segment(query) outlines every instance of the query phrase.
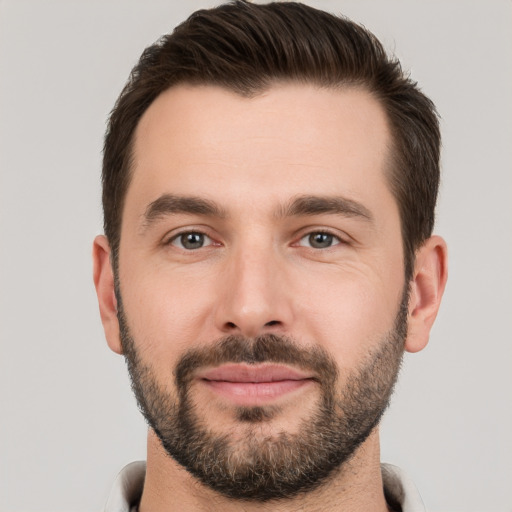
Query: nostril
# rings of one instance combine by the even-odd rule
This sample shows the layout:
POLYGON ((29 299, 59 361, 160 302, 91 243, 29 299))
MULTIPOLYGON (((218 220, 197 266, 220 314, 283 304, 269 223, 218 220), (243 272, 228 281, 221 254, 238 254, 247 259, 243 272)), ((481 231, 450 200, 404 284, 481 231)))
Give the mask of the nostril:
POLYGON ((249 337, 253 337, 263 333, 264 332, 270 332, 267 330, 273 330, 283 325, 283 322, 276 320, 272 320, 262 324, 254 324, 250 322, 244 323, 245 322, 237 323, 230 321, 223 323, 223 331, 228 334, 240 334, 249 337))

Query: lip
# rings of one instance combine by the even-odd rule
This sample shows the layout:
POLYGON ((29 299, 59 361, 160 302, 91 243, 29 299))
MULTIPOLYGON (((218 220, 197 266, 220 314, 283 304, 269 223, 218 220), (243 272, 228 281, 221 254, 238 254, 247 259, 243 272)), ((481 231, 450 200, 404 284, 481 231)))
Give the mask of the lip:
POLYGON ((216 394, 227 399, 236 405, 243 406, 255 406, 268 404, 304 387, 313 383, 313 375, 288 366, 276 364, 251 365, 239 364, 228 364, 219 367, 206 369, 196 376, 198 380, 216 394))

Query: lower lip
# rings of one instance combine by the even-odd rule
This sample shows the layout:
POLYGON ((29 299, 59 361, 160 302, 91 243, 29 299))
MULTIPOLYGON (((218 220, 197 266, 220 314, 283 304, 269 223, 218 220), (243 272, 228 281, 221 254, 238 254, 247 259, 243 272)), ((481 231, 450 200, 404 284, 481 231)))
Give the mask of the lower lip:
POLYGON ((299 380, 286 380, 267 382, 238 382, 222 381, 202 380, 203 383, 215 393, 228 399, 237 405, 242 406, 255 406, 268 404, 286 395, 312 384, 312 379, 303 379, 299 380))

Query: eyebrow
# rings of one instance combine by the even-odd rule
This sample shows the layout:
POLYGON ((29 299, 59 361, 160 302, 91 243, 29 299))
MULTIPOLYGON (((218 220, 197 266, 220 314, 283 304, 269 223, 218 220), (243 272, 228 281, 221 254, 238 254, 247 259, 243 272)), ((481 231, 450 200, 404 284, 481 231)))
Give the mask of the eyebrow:
POLYGON ((336 214, 348 217, 358 217, 370 222, 374 222, 374 218, 370 210, 361 203, 351 199, 339 196, 321 196, 306 195, 295 198, 287 205, 279 210, 278 217, 299 216, 310 216, 324 214, 336 214))
MULTIPOLYGON (((364 205, 351 199, 338 196, 327 196, 303 195, 292 199, 288 204, 279 207, 276 213, 277 218, 308 216, 324 214, 334 214, 349 217, 357 217, 373 223, 373 215, 364 205)), ((171 194, 164 194, 148 205, 142 216, 142 230, 146 230, 155 222, 170 215, 185 214, 223 218, 228 216, 226 211, 213 201, 193 196, 183 196, 171 194)))
POLYGON ((192 196, 182 196, 170 194, 164 194, 150 203, 142 216, 142 229, 147 229, 156 221, 169 215, 182 214, 188 214, 204 216, 212 216, 222 218, 226 218, 226 212, 215 203, 205 199, 192 196))

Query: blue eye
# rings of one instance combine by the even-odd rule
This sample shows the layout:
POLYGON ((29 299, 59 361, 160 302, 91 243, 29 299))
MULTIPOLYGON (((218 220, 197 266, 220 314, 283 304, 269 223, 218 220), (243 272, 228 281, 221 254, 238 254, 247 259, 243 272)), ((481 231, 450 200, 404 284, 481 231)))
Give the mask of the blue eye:
POLYGON ((182 249, 189 250, 195 250, 212 244, 211 238, 204 234, 199 232, 186 232, 178 235, 171 240, 170 244, 182 249))
POLYGON ((334 235, 324 232, 313 232, 301 238, 299 245, 304 246, 311 247, 317 249, 324 249, 340 243, 340 239, 334 235))

